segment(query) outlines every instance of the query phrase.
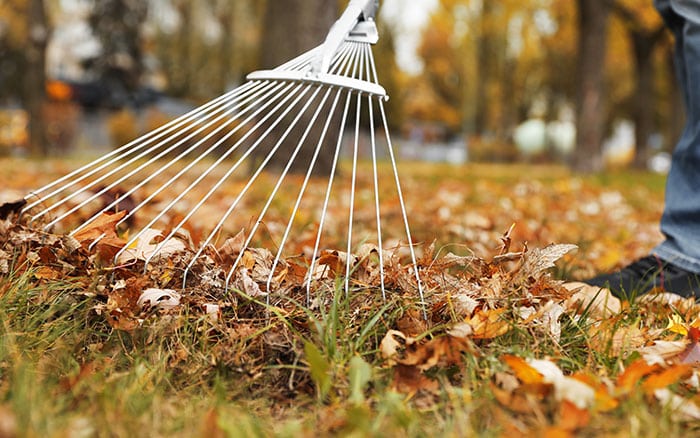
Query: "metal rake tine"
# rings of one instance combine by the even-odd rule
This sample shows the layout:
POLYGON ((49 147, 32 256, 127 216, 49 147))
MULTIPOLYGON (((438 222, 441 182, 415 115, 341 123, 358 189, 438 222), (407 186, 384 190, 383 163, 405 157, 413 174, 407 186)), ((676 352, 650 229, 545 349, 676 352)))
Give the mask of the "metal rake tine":
POLYGON ((373 176, 375 199, 375 206, 377 233, 380 273, 380 284, 383 300, 386 301, 385 276, 383 252, 382 230, 380 208, 380 199, 377 164, 376 144, 375 133, 373 118, 373 107, 372 96, 367 96, 368 101, 370 125, 370 135, 372 159, 373 176))
MULTIPOLYGON (((310 132, 313 124, 317 118, 330 93, 331 89, 328 89, 321 103, 316 110, 304 133, 298 142, 283 171, 267 200, 266 203, 256 221, 226 278, 227 287, 244 253, 252 241, 263 218, 270 206, 283 181, 290 169, 299 152, 310 132)), ((280 139, 277 146, 279 146, 289 134, 299 121, 315 98, 322 89, 318 86, 312 97, 307 101, 302 109, 280 139)), ((260 172, 266 166, 267 162, 263 162, 259 168, 260 172)), ((270 153, 269 158, 275 153, 277 148, 270 153)), ((269 290, 268 292, 268 305, 269 303, 269 290)))
MULTIPOLYGON (((145 230, 153 225, 179 201, 195 187, 241 144, 250 136, 266 121, 273 116, 275 112, 284 106, 288 100, 292 98, 297 91, 304 86, 301 85, 288 84, 286 89, 294 88, 291 94, 286 97, 276 105, 274 109, 261 120, 242 138, 204 172, 163 209, 139 233, 132 237, 125 247, 115 256, 115 260, 132 244, 138 240, 145 230)), ((150 261, 162 248, 169 239, 173 237, 176 233, 231 175, 238 167, 253 151, 256 146, 260 143, 262 139, 272 128, 268 128, 268 131, 237 161, 235 165, 226 172, 209 191, 188 213, 162 242, 156 247, 152 256, 146 260, 146 267, 150 261)), ((296 99, 301 99, 306 92, 302 92, 296 99)), ((285 111, 289 111, 288 107, 285 111)))
MULTIPOLYGON (((407 212, 401 187, 399 175, 390 134, 383 99, 378 100, 382 122, 384 128, 388 150, 400 204, 401 212, 406 234, 408 241, 408 245, 422 307, 424 319, 427 319, 427 311, 425 305, 425 300, 422 282, 420 276, 416 255, 410 229, 407 212)), ((370 50, 369 57, 370 63, 374 77, 376 83, 378 79, 374 58, 370 50)))
POLYGON ((354 208, 357 172, 359 141, 359 129, 361 110, 361 94, 357 94, 357 100, 355 133, 353 153, 352 170, 350 195, 350 199, 347 241, 346 263, 345 288, 346 297, 349 293, 349 282, 351 270, 352 245, 352 241, 354 214, 354 208))
MULTIPOLYGON (((120 224, 124 222, 141 208, 148 203, 198 163, 212 152, 217 149, 261 112, 276 101, 274 99, 265 101, 267 102, 250 115, 237 126, 231 130, 219 140, 202 153, 198 154, 196 158, 147 197, 124 217, 119 223, 120 224)), ((180 157, 188 154, 198 147, 202 143, 221 131, 228 125, 223 125, 186 150, 179 156, 175 158, 164 168, 159 169, 157 173, 151 175, 146 179, 151 179, 176 162, 180 157)), ((245 109, 236 115, 231 121, 232 122, 256 107, 250 106, 245 109)), ((263 97, 268 97, 276 91, 282 84, 274 88, 263 97)), ((238 142, 235 147, 230 148, 230 152, 224 155, 227 156, 237 148, 238 142)), ((211 169, 203 175, 208 175, 211 169)), ((144 180, 140 185, 148 181, 144 180)))
MULTIPOLYGON (((349 295, 349 285, 351 269, 352 245, 352 241, 354 214, 354 209, 357 173, 358 155, 360 128, 362 93, 357 93, 357 103, 355 127, 355 138, 354 143, 350 198, 348 229, 348 237, 346 259, 345 294, 349 295)), ((355 65, 355 69, 352 74, 353 78, 357 74, 362 75, 364 58, 360 55, 359 60, 359 72, 357 69, 358 65, 355 65)))
POLYGON ((308 276, 306 283, 307 305, 310 305, 310 290, 315 269, 316 257, 317 257, 326 216, 333 184, 334 178, 338 164, 339 157, 342 144, 342 136, 346 122, 352 97, 352 93, 348 91, 342 118, 340 125, 340 129, 331 167, 331 171, 324 199, 321 216, 319 220, 319 229, 317 233, 311 260, 308 276))
POLYGON ((158 128, 95 160, 52 182, 38 189, 31 192, 27 197, 36 196, 79 175, 85 171, 90 170, 88 173, 54 191, 27 205, 23 210, 23 213, 38 205, 50 198, 103 169, 115 161, 121 158, 120 154, 126 151, 138 150, 153 141, 177 129, 183 125, 193 120, 199 115, 224 102, 229 100, 253 87, 255 83, 248 83, 241 87, 217 98, 158 128), (106 163, 96 167, 97 163, 107 162, 106 163), (139 142, 145 142, 139 146, 139 142))
MULTIPOLYGON (((182 144, 189 139, 202 132, 227 116, 233 110, 228 108, 228 111, 220 115, 213 120, 197 129, 184 138, 163 150, 138 167, 117 180, 77 206, 74 207, 45 226, 48 229, 62 220, 69 215, 96 199, 109 190, 142 170, 182 144)), ((31 220, 35 220, 47 214, 85 191, 90 187, 94 187, 111 176, 123 170, 140 159, 168 144, 172 138, 167 138, 128 160, 94 180, 90 182, 87 186, 65 197, 40 213, 34 216, 31 220)), ((112 162, 105 164, 105 166, 119 161, 121 159, 116 157, 112 162)), ((250 97, 251 100, 255 95, 250 97)))
POLYGON ((395 158, 389 132, 383 101, 379 99, 379 106, 386 137, 388 150, 393 172, 403 220, 406 234, 408 240, 408 244, 416 280, 424 318, 427 319, 427 310, 425 304, 424 292, 420 277, 418 265, 410 230, 406 208, 403 196, 395 158))
MULTIPOLYGON (((142 201, 120 220, 117 225, 124 223, 161 192, 177 179, 216 149, 226 140, 245 126, 252 117, 250 117, 231 130, 221 139, 200 154, 184 168, 180 170, 177 174, 142 201)), ((245 110, 237 114, 226 123, 220 126, 192 145, 142 180, 122 196, 126 197, 132 194, 198 148, 205 142, 223 130, 251 109, 247 108, 245 110)), ((54 220, 55 224, 69 214, 85 205, 147 167, 169 152, 173 148, 177 147, 199 132, 195 132, 149 160, 127 174, 123 176, 64 215, 54 220)), ((88 219, 70 233, 72 236, 98 218, 102 212, 110 210, 121 201, 117 199, 88 219)), ((244 101, 232 108, 228 109, 226 113, 203 127, 204 130, 248 102, 244 101)), ((272 88, 264 97, 268 96, 275 92, 276 88, 272 88)))
MULTIPOLYGON (((334 179, 338 164, 339 157, 342 144, 343 136, 353 92, 348 91, 345 105, 339 131, 338 138, 331 167, 331 170, 323 204, 318 230, 311 259, 308 278, 306 282, 307 305, 310 305, 310 290, 315 268, 316 258, 320 247, 320 243, 331 194, 334 179)), ((356 58, 359 50, 357 44, 351 42, 347 44, 351 52, 350 58, 353 62, 356 58)), ((349 66, 345 71, 345 75, 349 73, 354 77, 357 71, 357 64, 352 63, 352 70, 349 66)))
MULTIPOLYGON (((375 198, 375 209, 377 232, 377 236, 380 276, 380 286, 383 300, 386 301, 385 274, 384 265, 382 232, 380 208, 380 199, 377 164, 376 141, 374 123, 373 100, 373 96, 367 96, 369 124, 370 128, 370 139, 372 159, 373 179, 375 198)), ((365 67, 366 80, 370 80, 370 65, 369 58, 371 55, 371 49, 365 44, 363 52, 365 67)))
MULTIPOLYGON (((224 222, 230 215, 247 191, 252 185, 274 153, 279 147, 285 138, 281 138, 256 171, 249 179, 246 185, 240 192, 227 211, 208 235, 204 243, 202 243, 185 270, 183 284, 185 284, 187 275, 205 248, 210 244, 214 237, 223 226, 224 222)), ((273 129, 281 122, 306 94, 311 89, 312 85, 308 85, 304 91, 293 101, 275 121, 248 150, 227 172, 205 196, 173 230, 179 229, 191 216, 237 168, 252 152, 273 129)), ((272 113, 267 116, 268 119, 272 113)))
MULTIPOLYGON (((326 136, 340 97, 343 89, 339 89, 333 103, 320 138, 311 161, 297 199, 292 211, 291 216, 274 260, 266 286, 268 292, 277 265, 281 257, 284 246, 291 230, 294 218, 297 212, 322 146, 326 136)), ((331 72, 341 72, 350 68, 349 61, 356 55, 356 47, 352 44, 347 44, 342 47, 343 56, 339 55, 337 60, 335 60, 331 72)), ((331 173, 331 181, 337 164, 337 148, 334 156, 331 173)), ((307 302, 308 300, 308 292, 309 284, 307 284, 307 302)), ((344 120, 341 124, 341 132, 344 125, 344 120)), ((315 250, 312 259, 312 261, 315 257, 315 250)), ((325 212, 322 216, 325 216, 325 212)))
MULTIPOLYGON (((294 219, 297 213, 308 184, 327 133, 340 97, 343 90, 338 90, 327 118, 321 135, 317 144, 309 166, 292 211, 280 244, 272 265, 268 279, 266 284, 266 288, 268 292, 270 291, 272 279, 274 278, 274 272, 281 258, 283 250, 293 225, 294 219)), ((269 303, 269 293, 268 294, 268 305, 269 303)))

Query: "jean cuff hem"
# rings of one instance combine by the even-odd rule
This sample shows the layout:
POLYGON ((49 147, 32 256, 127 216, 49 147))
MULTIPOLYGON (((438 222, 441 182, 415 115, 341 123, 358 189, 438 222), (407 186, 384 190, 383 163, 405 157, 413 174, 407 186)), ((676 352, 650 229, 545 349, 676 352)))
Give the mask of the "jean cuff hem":
POLYGON ((664 261, 670 263, 683 269, 700 275, 700 260, 692 258, 674 249, 669 248, 663 243, 652 250, 652 254, 656 255, 664 261))

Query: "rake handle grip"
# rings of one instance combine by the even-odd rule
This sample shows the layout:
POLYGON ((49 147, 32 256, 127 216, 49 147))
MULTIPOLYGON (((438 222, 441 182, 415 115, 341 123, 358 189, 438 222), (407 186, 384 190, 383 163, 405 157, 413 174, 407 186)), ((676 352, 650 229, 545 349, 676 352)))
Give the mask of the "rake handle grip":
POLYGON ((333 57, 337 50, 353 29, 362 21, 373 21, 379 5, 379 0, 351 0, 344 12, 331 28, 323 44, 320 54, 315 61, 312 68, 312 72, 319 74, 323 74, 328 73, 333 57))

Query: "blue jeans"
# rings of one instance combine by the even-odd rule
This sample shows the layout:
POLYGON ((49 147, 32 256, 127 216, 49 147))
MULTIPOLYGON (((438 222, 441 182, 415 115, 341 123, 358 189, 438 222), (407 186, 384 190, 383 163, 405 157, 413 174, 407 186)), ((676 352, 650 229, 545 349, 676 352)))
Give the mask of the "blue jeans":
POLYGON ((654 249, 653 253, 664 260, 692 272, 700 273, 700 0, 654 0, 655 6, 675 36, 676 45, 675 56, 678 80, 683 93, 686 109, 686 123, 683 134, 677 144, 673 154, 671 169, 667 179, 665 207, 661 222, 661 230, 666 237, 665 241, 654 249))

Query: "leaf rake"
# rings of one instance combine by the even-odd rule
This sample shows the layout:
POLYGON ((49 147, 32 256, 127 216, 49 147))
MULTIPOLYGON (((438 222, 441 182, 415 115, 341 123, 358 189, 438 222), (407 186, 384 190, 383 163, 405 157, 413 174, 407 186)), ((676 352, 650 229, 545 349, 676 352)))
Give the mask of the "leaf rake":
POLYGON ((124 211, 117 224, 128 229, 127 242, 114 257, 115 265, 142 239, 151 239, 154 229, 168 230, 144 259, 146 267, 165 253, 164 249, 193 229, 193 224, 210 223, 210 231, 202 236, 183 275, 183 288, 196 262, 220 239, 225 227, 240 226, 241 218, 248 218, 249 231, 226 276, 227 289, 256 235, 275 221, 266 218, 274 204, 283 204, 288 212, 277 232, 277 247, 266 284, 268 292, 289 240, 310 233, 295 222, 307 204, 314 204, 306 214, 315 232, 302 253, 308 267, 304 281, 308 303, 319 266, 324 240, 344 223, 345 248, 344 291, 350 291, 355 258, 351 256, 358 242, 376 242, 381 292, 386 299, 386 285, 383 214, 400 215, 403 237, 393 239, 396 245, 408 250, 410 276, 415 279, 414 289, 424 303, 423 290, 383 102, 389 98, 379 83, 371 47, 379 38, 374 19, 379 2, 375 0, 352 0, 329 32, 323 44, 274 69, 249 73, 246 83, 29 194, 23 211, 49 231, 60 225, 73 236, 89 228, 108 212, 124 211), (392 209, 387 212, 380 198, 380 151, 390 167, 392 209), (359 189, 372 191, 373 214, 358 217, 355 206, 359 189), (255 185, 271 186, 268 196, 260 200, 251 189, 255 185), (371 170, 364 171, 359 158, 363 147, 371 158, 371 170), (250 207, 263 205, 251 223, 250 207), (338 181, 347 172, 350 180, 342 188, 338 181), (341 163, 348 163, 349 172, 340 171, 341 163), (328 177, 318 184, 318 173, 328 177), (214 202, 223 197, 223 207, 214 202), (341 203, 345 218, 340 220, 341 203), (262 174, 277 176, 267 180, 262 174), (323 157, 333 157, 323 164, 323 157))

